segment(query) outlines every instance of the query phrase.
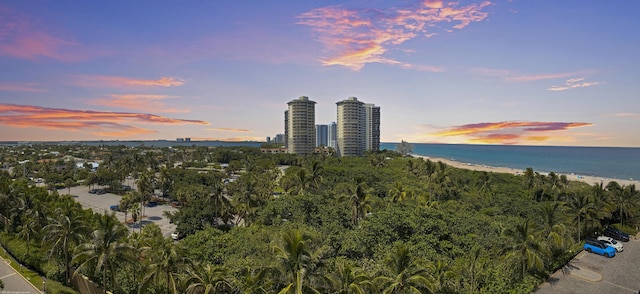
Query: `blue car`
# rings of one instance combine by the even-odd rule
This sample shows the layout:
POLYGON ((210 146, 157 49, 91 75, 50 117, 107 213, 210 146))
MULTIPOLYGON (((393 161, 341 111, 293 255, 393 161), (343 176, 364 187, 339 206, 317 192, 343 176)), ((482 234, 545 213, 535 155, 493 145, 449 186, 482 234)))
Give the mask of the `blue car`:
POLYGON ((587 239, 583 247, 583 249, 587 251, 587 252, 599 254, 610 258, 615 256, 616 252, 615 248, 609 246, 605 243, 602 241, 591 238, 587 238, 587 239))

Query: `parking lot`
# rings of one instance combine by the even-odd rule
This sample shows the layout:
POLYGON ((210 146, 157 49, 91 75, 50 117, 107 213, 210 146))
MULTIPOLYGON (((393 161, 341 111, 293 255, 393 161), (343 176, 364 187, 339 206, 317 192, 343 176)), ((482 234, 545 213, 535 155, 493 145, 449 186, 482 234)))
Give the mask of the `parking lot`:
MULTIPOLYGON (((110 206, 119 204, 121 197, 122 196, 110 193, 100 194, 89 194, 89 188, 85 186, 71 187, 71 195, 86 209, 90 208, 95 212, 101 213, 106 211, 111 213, 110 206)), ((171 232, 175 231, 175 225, 170 223, 168 219, 163 214, 164 211, 174 212, 176 208, 166 205, 158 205, 154 207, 144 207, 144 217, 142 220, 142 225, 153 223, 157 224, 165 237, 169 237, 171 232)), ((125 223, 125 216, 123 212, 115 212, 116 217, 122 222, 125 223)), ((128 226, 130 230, 139 230, 139 224, 132 224, 128 226)), ((61 195, 69 193, 67 189, 62 189, 58 191, 61 195)), ((126 216, 131 220, 131 215, 130 213, 126 216)))
POLYGON ((623 242, 624 248, 624 252, 617 253, 615 257, 609 258, 584 251, 577 255, 564 269, 557 272, 550 277, 549 281, 540 286, 535 292, 540 294, 553 293, 639 293, 640 287, 640 240, 632 237, 629 242, 623 242))

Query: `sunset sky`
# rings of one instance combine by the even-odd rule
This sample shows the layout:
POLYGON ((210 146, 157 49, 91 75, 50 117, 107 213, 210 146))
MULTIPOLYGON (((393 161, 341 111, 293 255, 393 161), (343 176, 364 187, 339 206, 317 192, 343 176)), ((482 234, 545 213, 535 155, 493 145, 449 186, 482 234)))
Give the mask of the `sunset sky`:
POLYGON ((305 95, 316 102, 316 124, 327 124, 336 120, 336 102, 352 97, 381 107, 381 142, 547 145, 640 147, 640 17, 640 1, 514 0, 469 1, 58 1, 28 1, 1 1, 0 11, 0 141, 127 140, 150 140, 189 137, 193 140, 262 141, 284 131, 284 112, 289 101, 305 95))

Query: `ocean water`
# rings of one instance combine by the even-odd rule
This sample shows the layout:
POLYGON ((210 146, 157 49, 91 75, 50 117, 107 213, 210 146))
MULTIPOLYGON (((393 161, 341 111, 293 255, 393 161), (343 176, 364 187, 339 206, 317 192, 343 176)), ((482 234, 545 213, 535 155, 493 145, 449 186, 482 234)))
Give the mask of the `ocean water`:
MULTIPOLYGON (((484 165, 498 167, 505 167, 524 170, 529 167, 538 172, 551 172, 619 179, 631 179, 636 180, 640 179, 640 148, 602 147, 572 147, 538 146, 483 145, 447 144, 421 144, 413 143, 413 153, 417 155, 450 159, 465 163, 484 165)), ((397 143, 381 143, 380 149, 395 150, 397 143)))

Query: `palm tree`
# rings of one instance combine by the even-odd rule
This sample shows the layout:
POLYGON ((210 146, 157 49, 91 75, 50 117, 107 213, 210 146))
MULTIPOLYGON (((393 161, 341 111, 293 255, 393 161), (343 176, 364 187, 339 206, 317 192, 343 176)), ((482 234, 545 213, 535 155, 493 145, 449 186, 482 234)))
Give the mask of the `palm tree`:
POLYGON ((306 190, 308 190, 311 182, 311 177, 310 179, 309 172, 304 168, 300 168, 294 175, 291 180, 293 185, 289 188, 288 192, 296 195, 304 195, 306 190))
POLYGON ((154 190, 153 185, 153 176, 148 173, 142 173, 140 177, 136 183, 138 190, 140 194, 140 206, 142 210, 141 217, 140 215, 140 220, 142 220, 144 213, 144 202, 149 200, 153 194, 154 190))
POLYGON ((617 192, 616 202, 616 206, 620 216, 620 224, 624 226, 624 219, 629 217, 637 211, 640 204, 640 194, 636 189, 634 184, 630 184, 632 185, 622 187, 621 191, 617 192))
POLYGON ((151 282, 161 283, 164 282, 163 288, 165 288, 168 294, 174 293, 179 293, 178 283, 177 279, 179 274, 189 262, 189 260, 181 255, 171 239, 167 238, 159 246, 149 251, 148 260, 150 264, 147 269, 147 273, 143 279, 143 282, 138 293, 145 293, 151 282))
POLYGON ((513 243, 505 248, 506 254, 505 258, 514 258, 522 265, 522 276, 523 278, 527 270, 533 268, 541 271, 544 267, 543 254, 544 247, 541 245, 540 232, 535 227, 534 223, 527 219, 522 223, 516 224, 514 227, 505 231, 505 236, 512 238, 513 243))
POLYGON ((598 207, 601 212, 600 216, 602 219, 606 219, 611 218, 612 214, 616 211, 616 200, 613 193, 609 193, 605 186, 604 188, 602 181, 601 183, 592 185, 591 191, 591 196, 590 200, 593 202, 595 207, 598 207))
POLYGON ((325 253, 326 249, 325 247, 313 251, 310 245, 310 237, 301 231, 297 230, 286 231, 282 236, 282 241, 281 245, 277 245, 272 247, 273 252, 280 261, 283 273, 285 277, 287 285, 279 293, 292 293, 301 294, 304 288, 312 288, 308 285, 304 285, 305 278, 313 272, 325 253))
POLYGON ((15 236, 22 239, 27 243, 27 251, 26 255, 30 255, 31 241, 36 237, 36 242, 40 242, 41 233, 44 226, 46 226, 42 224, 46 223, 46 219, 40 210, 42 208, 36 207, 35 208, 33 204, 24 206, 31 206, 31 208, 27 210, 26 214, 24 216, 24 220, 22 225, 18 227, 18 232, 15 236))
POLYGON ((134 200, 133 199, 131 192, 129 192, 120 199, 119 204, 119 210, 123 212, 125 216, 124 219, 125 224, 128 225, 128 213, 134 200))
POLYGON ((429 267, 433 273, 434 281, 434 292, 445 291, 450 290, 450 287, 454 286, 453 280, 457 275, 451 268, 450 264, 446 263, 441 260, 439 260, 429 266, 429 267))
POLYGON ((388 258, 384 262, 387 275, 381 276, 374 279, 381 285, 384 294, 391 293, 433 293, 435 289, 433 279, 428 273, 426 269, 417 266, 406 244, 399 244, 394 250, 388 258))
POLYGON ((378 168, 387 166, 387 164, 385 155, 381 154, 371 153, 369 155, 369 159, 372 166, 378 168))
POLYGON ((398 181, 394 182, 393 187, 390 189, 388 193, 391 197, 391 201, 395 203, 395 202, 399 202, 412 197, 412 191, 408 189, 405 188, 401 182, 398 181))
POLYGON ((363 271, 344 260, 336 262, 334 271, 323 276, 328 281, 331 286, 331 293, 340 294, 359 294, 370 293, 374 288, 373 282, 372 278, 363 271))
POLYGON ((540 213, 542 220, 542 232, 546 239, 549 240, 550 245, 560 248, 564 248, 567 242, 566 235, 566 229, 562 217, 565 213, 565 207, 563 202, 545 202, 541 204, 540 213))
POLYGON ((429 181, 430 190, 433 195, 434 191, 435 186, 436 201, 440 201, 440 195, 448 195, 451 190, 452 186, 452 182, 447 172, 446 168, 446 164, 439 161, 436 165, 435 171, 431 175, 429 181))
POLYGON ((567 210, 564 202, 543 202, 540 209, 540 215, 542 219, 542 235, 546 240, 547 246, 550 254, 546 264, 550 267, 552 267, 554 262, 558 257, 566 252, 566 248, 572 244, 573 240, 570 236, 564 222, 566 211, 567 210))
POLYGON ((309 180, 315 189, 319 188, 319 187, 323 180, 322 174, 323 170, 323 167, 319 161, 313 161, 310 171, 309 176, 309 180))
POLYGON ((162 168, 160 172, 159 182, 160 188, 161 188, 163 197, 166 197, 168 194, 173 188, 174 181, 171 175, 171 174, 167 168, 162 168))
POLYGON ((354 179, 355 185, 348 187, 347 190, 352 207, 352 224, 357 226, 360 220, 364 218, 365 214, 371 210, 371 206, 369 202, 370 193, 366 186, 366 184, 363 177, 358 177, 354 179))
POLYGON ((235 208, 235 213, 237 217, 236 226, 243 220, 245 226, 249 226, 253 219, 254 212, 255 212, 262 202, 258 194, 257 188, 258 182, 257 178, 252 173, 247 175, 243 175, 238 181, 229 184, 227 191, 233 195, 233 203, 232 207, 235 208))
POLYGON ((16 192, 4 193, 0 194, 0 201, 3 205, 0 206, 0 213, 3 215, 5 231, 8 232, 13 229, 15 229, 16 222, 19 215, 21 214, 25 207, 25 202, 23 197, 19 197, 16 192))
POLYGON ((113 213, 109 215, 105 212, 97 221, 97 229, 91 233, 91 239, 86 243, 80 245, 77 249, 79 252, 73 259, 82 262, 77 270, 83 269, 89 266, 93 266, 96 273, 102 272, 102 287, 105 293, 107 292, 107 272, 110 272, 111 287, 115 287, 115 276, 118 264, 124 262, 133 260, 136 255, 136 249, 124 242, 128 234, 128 230, 118 222, 113 213))
POLYGON ((586 219, 584 218, 590 218, 595 212, 596 214, 596 209, 588 196, 578 193, 574 193, 570 198, 568 204, 570 211, 574 215, 574 219, 577 220, 578 236, 578 241, 582 240, 581 239, 582 223, 580 223, 586 219))
POLYGON ((216 219, 212 220, 213 225, 217 223, 217 218, 221 218, 226 225, 232 217, 232 205, 230 200, 225 195, 224 191, 224 187, 221 183, 217 183, 207 188, 209 189, 206 200, 206 204, 214 213, 213 215, 216 219))
POLYGON ((469 266, 467 267, 465 266, 462 272, 469 278, 469 289, 471 293, 475 293, 477 289, 477 276, 479 272, 481 272, 484 264, 483 263, 482 254, 483 250, 480 246, 476 245, 470 250, 469 261, 469 266))
POLYGON ((26 242, 26 248, 27 250, 24 258, 30 254, 30 246, 32 238, 37 238, 40 234, 40 230, 42 227, 38 224, 38 220, 32 217, 28 217, 24 224, 18 227, 18 233, 15 235, 26 242))
POLYGON ((524 185, 530 192, 533 187, 534 187, 535 183, 535 174, 532 168, 530 167, 528 167, 524 172, 523 177, 524 175, 523 183, 524 181, 524 185))
POLYGON ((70 284, 71 276, 71 249, 80 244, 89 230, 86 224, 86 220, 79 214, 75 213, 71 210, 67 211, 57 210, 58 218, 49 218, 49 224, 42 229, 44 234, 43 241, 44 245, 50 246, 50 256, 56 254, 61 257, 65 266, 66 282, 70 284))
POLYGON ((209 264, 204 265, 200 264, 197 264, 192 268, 187 269, 187 277, 185 281, 186 289, 186 293, 208 294, 221 293, 229 293, 232 289, 233 279, 234 279, 228 268, 217 265, 213 266, 209 264))
POLYGON ((272 272, 273 268, 256 269, 252 269, 247 267, 240 270, 239 274, 240 276, 240 280, 236 281, 238 285, 238 289, 240 293, 246 294, 265 293, 269 293, 268 288, 273 284, 272 280, 267 277, 268 273, 272 272))
POLYGON ((67 178, 65 181, 65 186, 68 190, 68 192, 69 196, 71 194, 70 192, 71 186, 72 188, 75 183, 75 181, 71 178, 67 178))

